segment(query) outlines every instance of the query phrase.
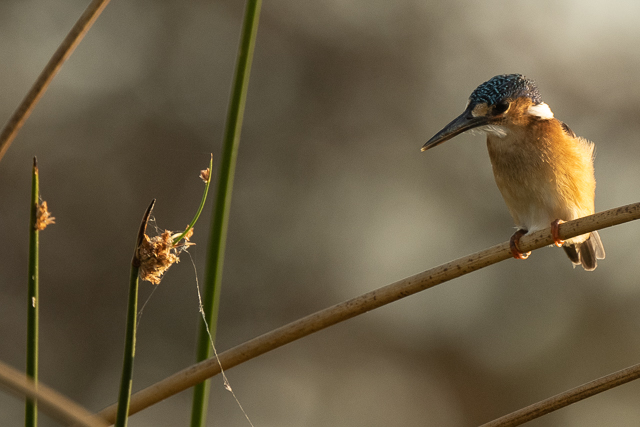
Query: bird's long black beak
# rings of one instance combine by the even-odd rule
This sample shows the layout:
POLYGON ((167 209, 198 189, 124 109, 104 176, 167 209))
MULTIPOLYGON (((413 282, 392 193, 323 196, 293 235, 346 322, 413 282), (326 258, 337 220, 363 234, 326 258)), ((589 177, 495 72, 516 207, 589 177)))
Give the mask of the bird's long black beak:
POLYGON ((470 105, 463 113, 451 122, 424 144, 420 151, 425 151, 438 145, 458 135, 474 128, 489 124, 489 117, 485 116, 474 117, 472 114, 472 109, 470 105))

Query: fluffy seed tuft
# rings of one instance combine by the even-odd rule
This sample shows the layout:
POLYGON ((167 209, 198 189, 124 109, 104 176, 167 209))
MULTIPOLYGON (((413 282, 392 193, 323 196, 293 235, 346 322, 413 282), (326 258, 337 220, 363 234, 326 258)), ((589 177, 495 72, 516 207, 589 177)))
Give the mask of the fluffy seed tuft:
POLYGON ((210 178, 210 172, 209 168, 206 169, 201 171, 199 177, 206 183, 208 183, 210 178))
POLYGON ((138 249, 137 256, 140 262, 139 270, 141 279, 156 285, 160 283, 163 275, 169 268, 172 265, 179 262, 179 253, 195 243, 188 242, 188 238, 193 234, 193 228, 185 237, 186 242, 181 244, 174 245, 173 240, 182 233, 173 233, 166 229, 162 234, 151 238, 145 234, 142 242, 138 249))
POLYGON ((45 229, 49 225, 55 223, 55 217, 52 217, 50 212, 48 210, 47 201, 42 201, 38 206, 36 215, 36 219, 35 228, 40 231, 45 229))

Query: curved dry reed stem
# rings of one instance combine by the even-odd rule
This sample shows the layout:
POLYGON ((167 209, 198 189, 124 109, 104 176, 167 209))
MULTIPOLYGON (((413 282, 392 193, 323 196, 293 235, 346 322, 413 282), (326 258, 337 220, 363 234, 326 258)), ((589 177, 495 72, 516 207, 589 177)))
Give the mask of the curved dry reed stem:
MULTIPOLYGON (((221 367, 226 370, 286 344, 338 323, 434 286, 512 257, 508 241, 485 250, 458 259, 391 284, 322 310, 264 334, 224 352, 219 355, 220 364, 213 358, 191 366, 133 395, 131 401, 130 414, 135 413, 219 373, 221 367)), ((559 228, 559 237, 565 240, 579 235, 631 221, 640 218, 640 202, 606 211, 561 224, 559 228)), ((519 245, 522 251, 529 251, 553 244, 552 229, 548 228, 523 237, 519 245)), ((114 419, 116 407, 112 405, 99 413, 101 417, 110 421, 114 419)))
POLYGON ((640 363, 605 376, 582 385, 509 414, 482 425, 481 427, 510 427, 517 426, 587 398, 615 387, 640 378, 640 363))
POLYGON ((55 419, 66 425, 74 425, 86 427, 104 427, 109 425, 106 421, 95 416, 90 412, 73 401, 44 385, 40 383, 36 387, 33 382, 22 373, 5 364, 0 361, 0 385, 17 396, 30 398, 38 401, 38 409, 46 413, 55 419))
POLYGON ((87 8, 70 31, 47 64, 26 96, 10 118, 0 134, 0 160, 1 160, 15 137, 34 108, 63 64, 73 52, 86 33, 109 2, 109 0, 94 0, 87 8))

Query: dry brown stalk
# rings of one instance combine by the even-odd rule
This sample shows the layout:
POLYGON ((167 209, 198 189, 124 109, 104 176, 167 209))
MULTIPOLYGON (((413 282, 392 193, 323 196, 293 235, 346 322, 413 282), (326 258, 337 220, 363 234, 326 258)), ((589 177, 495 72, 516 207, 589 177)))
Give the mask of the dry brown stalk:
MULTIPOLYGON (((458 259, 388 285, 312 314, 269 332, 219 354, 219 361, 213 358, 191 366, 133 395, 131 400, 130 415, 137 412, 220 373, 220 368, 226 370, 272 350, 338 323, 434 286, 512 257, 508 241, 482 251, 458 259)), ((640 202, 595 214, 562 224, 559 228, 559 237, 564 240, 593 231, 640 219, 640 202)), ((548 228, 523 237, 520 242, 521 251, 531 251, 553 244, 552 229, 548 228)), ((116 407, 112 405, 98 414, 109 421, 114 420, 116 407)))
POLYGON ((7 150, 33 109, 44 93, 59 70, 75 49, 89 29, 109 2, 109 0, 94 0, 87 8, 83 14, 72 28, 43 70, 21 103, 10 118, 0 134, 0 160, 2 159, 7 150))
POLYGON ((0 383, 4 388, 21 397, 26 397, 38 400, 38 409, 39 409, 66 425, 71 424, 80 427, 102 427, 110 425, 103 420, 95 416, 86 409, 71 400, 39 382, 36 387, 31 379, 24 374, 5 364, 0 361, 0 383))

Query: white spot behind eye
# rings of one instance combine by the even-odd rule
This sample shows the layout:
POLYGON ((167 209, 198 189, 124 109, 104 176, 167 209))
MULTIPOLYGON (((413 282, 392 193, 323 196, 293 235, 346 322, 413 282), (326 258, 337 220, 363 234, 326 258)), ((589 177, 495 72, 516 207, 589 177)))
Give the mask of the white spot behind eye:
POLYGON ((554 115, 546 103, 541 103, 537 105, 533 105, 528 108, 527 112, 532 115, 538 117, 542 119, 550 119, 554 117, 554 115))

